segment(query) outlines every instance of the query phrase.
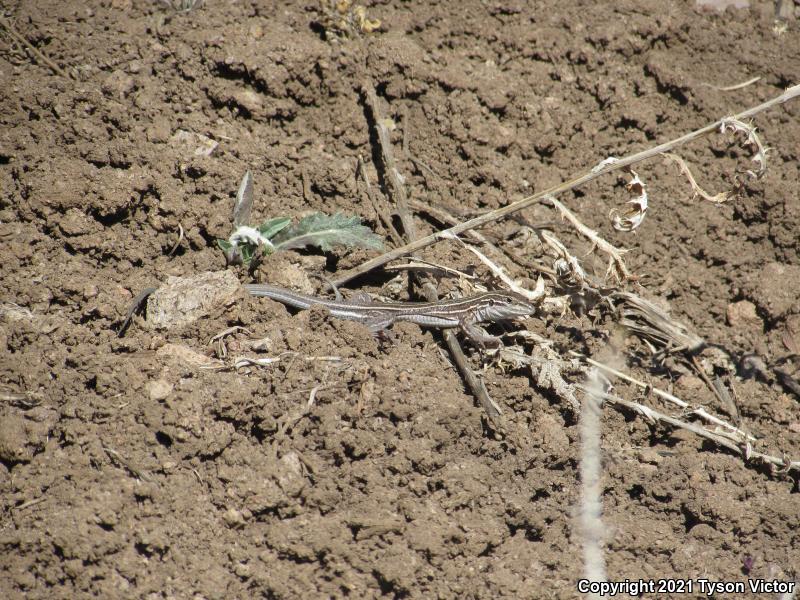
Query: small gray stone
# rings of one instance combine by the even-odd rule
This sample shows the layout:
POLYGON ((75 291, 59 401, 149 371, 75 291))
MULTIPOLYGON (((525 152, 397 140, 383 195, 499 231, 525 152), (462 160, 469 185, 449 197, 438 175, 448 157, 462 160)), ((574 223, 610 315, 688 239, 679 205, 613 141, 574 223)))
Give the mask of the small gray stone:
POLYGON ((169 277, 166 283, 149 297, 147 305, 147 315, 146 326, 152 329, 170 329, 183 326, 208 315, 213 311, 223 306, 233 303, 240 292, 241 286, 235 275, 230 270, 215 272, 208 272, 186 277, 169 277))

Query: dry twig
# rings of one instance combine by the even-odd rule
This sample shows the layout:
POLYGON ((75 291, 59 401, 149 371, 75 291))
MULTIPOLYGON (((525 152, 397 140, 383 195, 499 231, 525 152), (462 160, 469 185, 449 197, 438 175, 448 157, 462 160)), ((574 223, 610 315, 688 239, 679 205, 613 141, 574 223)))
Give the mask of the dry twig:
POLYGON ((673 153, 664 153, 664 157, 678 166, 680 171, 688 181, 692 189, 694 197, 699 196, 708 201, 718 204, 726 202, 732 198, 737 193, 733 190, 729 190, 713 195, 705 191, 697 182, 689 166, 683 158, 673 153))
POLYGON ((563 285, 567 287, 577 288, 583 290, 587 285, 587 275, 579 261, 553 233, 546 231, 541 231, 541 238, 553 249, 556 254, 557 258, 554 264, 554 270, 559 281, 563 285))
MULTIPOLYGON (((390 190, 393 194, 398 213, 405 232, 412 244, 417 235, 417 230, 408 207, 408 202, 402 179, 396 166, 391 148, 391 144, 385 122, 381 115, 379 101, 373 87, 369 84, 364 84, 363 91, 370 107, 377 132, 386 175, 390 183, 390 190)), ((483 381, 477 377, 468 364, 457 337, 453 331, 445 329, 442 333, 451 354, 464 379, 483 407, 488 417, 499 431, 506 429, 500 420, 501 414, 500 408, 490 397, 483 381)), ((428 280, 422 286, 424 295, 429 302, 437 302, 438 293, 434 284, 428 280)))
POLYGON ((609 263, 607 271, 607 276, 612 273, 622 282, 632 277, 623 261, 622 256, 627 250, 617 248, 599 236, 597 232, 591 229, 584 224, 568 209, 560 202, 553 197, 547 200, 561 213, 562 217, 570 222, 580 234, 587 238, 592 244, 594 248, 598 248, 609 256, 609 263))
POLYGON ((533 291, 523 288, 509 276, 505 272, 505 270, 487 257, 476 248, 465 243, 459 239, 465 248, 472 253, 491 270, 494 275, 507 285, 509 289, 533 302, 537 302, 543 299, 545 292, 544 280, 539 276, 536 287, 533 291))
MULTIPOLYGON (((530 261, 521 261, 520 258, 506 252, 496 245, 485 236, 476 230, 468 230, 466 233, 480 244, 491 250, 498 256, 506 256, 514 262, 525 269, 537 271, 551 276, 555 275, 554 271, 549 268, 530 261)), ((414 210, 426 213, 443 223, 453 226, 460 222, 451 214, 442 208, 436 207, 410 198, 409 204, 414 210)))
POLYGON ((705 340, 694 334, 683 324, 673 319, 663 310, 651 302, 635 294, 618 290, 610 296, 615 300, 621 301, 618 311, 620 318, 620 323, 640 336, 664 346, 665 350, 671 352, 685 351, 691 353, 696 352, 706 345, 705 340))
MULTIPOLYGON (((760 179, 767 170, 767 156, 768 150, 762 143, 756 132, 756 128, 735 118, 723 119, 720 125, 721 134, 727 131, 744 134, 745 138, 743 145, 753 149, 752 161, 757 162, 759 166, 756 171, 750 170, 745 171, 748 176, 753 179, 760 179)), ((708 201, 719 204, 727 201, 741 193, 743 182, 737 177, 732 189, 712 195, 704 190, 697 182, 689 166, 683 158, 673 153, 664 152, 665 158, 677 165, 680 171, 687 179, 693 191, 694 197, 699 196, 708 201)))
POLYGON ((448 276, 457 278, 460 280, 475 280, 477 276, 442 265, 421 259, 417 259, 404 264, 393 265, 386 268, 386 271, 418 271, 436 272, 441 276, 448 276))
POLYGON ((300 355, 299 353, 291 351, 286 351, 275 357, 265 357, 261 358, 257 357, 239 356, 235 357, 232 362, 235 369, 238 369, 250 366, 269 366, 290 359, 294 361, 298 359, 308 362, 342 362, 343 358, 336 356, 312 356, 300 355))
MULTIPOLYGON (((607 393, 602 393, 601 397, 615 406, 620 406, 633 411, 652 423, 660 422, 689 431, 720 446, 730 450, 742 457, 745 462, 759 462, 774 467, 785 472, 794 471, 800 472, 800 461, 793 461, 785 457, 781 458, 753 450, 749 441, 742 440, 734 441, 718 432, 711 431, 702 426, 684 421, 675 417, 669 416, 647 406, 607 393)), ((580 385, 576 388, 586 391, 585 387, 580 385)))
POLYGON ((132 475, 136 478, 147 482, 152 481, 150 477, 140 469, 131 461, 125 458, 117 451, 107 447, 103 447, 110 460, 119 466, 123 467, 132 475))
MULTIPOLYGON (((558 355, 547 343, 535 347, 529 355, 518 348, 503 348, 498 353, 500 361, 517 366, 528 365, 538 388, 551 391, 574 407, 580 407, 575 395, 576 390, 595 395, 613 406, 631 410, 653 423, 662 423, 689 431, 720 446, 735 452, 747 462, 760 462, 784 472, 794 471, 800 473, 800 462, 756 451, 752 447, 752 437, 740 430, 718 419, 714 420, 726 427, 725 431, 718 430, 712 431, 703 426, 666 414, 637 402, 631 401, 605 391, 601 391, 585 385, 567 383, 562 372, 569 371, 586 374, 587 368, 575 360, 567 360, 558 355)), ((593 365, 606 369, 611 369, 592 360, 593 365)), ((698 410, 687 414, 699 414, 698 410)))
POLYGON ((733 439, 742 439, 754 442, 756 438, 724 420, 709 413, 701 406, 693 407, 687 402, 661 389, 636 379, 614 368, 592 359, 584 356, 577 352, 571 350, 570 355, 580 358, 588 364, 600 369, 613 376, 628 382, 644 390, 646 394, 652 394, 681 409, 686 417, 695 416, 702 420, 712 424, 725 430, 722 434, 733 436, 733 439))
POLYGON ((47 66, 58 75, 68 79, 73 77, 64 71, 44 53, 31 44, 23 35, 18 32, 8 20, 0 15, 0 24, 9 34, 12 38, 28 50, 38 61, 47 66))
MULTIPOLYGON (((339 277, 334 283, 340 286, 359 276, 396 259, 431 245, 443 239, 450 239, 454 236, 505 217, 513 213, 541 202, 546 198, 554 196, 587 183, 612 172, 617 171, 672 150, 720 128, 730 118, 724 118, 675 139, 606 164, 602 168, 588 172, 562 183, 512 203, 504 207, 465 221, 448 229, 420 238, 365 262, 339 277)), ((778 105, 789 101, 800 95, 800 85, 795 85, 771 100, 737 114, 734 118, 741 121, 778 105)))
POLYGON ((378 215, 388 234, 391 237, 394 244, 398 245, 402 245, 402 237, 396 229, 389 214, 385 209, 383 205, 376 196, 372 187, 361 155, 359 155, 357 161, 358 170, 364 182, 368 197, 375 211, 378 215))
POLYGON ((757 82, 763 78, 761 76, 757 76, 741 83, 728 86, 718 86, 704 82, 700 82, 700 85, 719 91, 733 91, 737 90, 742 89, 757 82))

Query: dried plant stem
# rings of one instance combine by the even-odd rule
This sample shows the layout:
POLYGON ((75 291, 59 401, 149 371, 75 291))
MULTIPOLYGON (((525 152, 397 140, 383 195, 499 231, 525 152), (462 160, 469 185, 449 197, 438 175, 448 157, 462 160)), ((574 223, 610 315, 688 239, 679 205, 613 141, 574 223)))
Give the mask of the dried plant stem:
POLYGON ((403 244, 402 238, 392 222, 391 217, 377 198, 371 185, 366 171, 366 167, 361 155, 359 154, 357 161, 358 170, 361 175, 365 185, 368 197, 372 205, 385 227, 394 244, 399 245, 403 244))
POLYGON ((547 244, 555 251, 557 258, 555 265, 558 279, 569 283, 568 285, 583 288, 587 287, 587 282, 588 276, 580 264, 579 260, 573 255, 554 233, 546 231, 542 231, 540 235, 542 240, 547 244))
POLYGON ((701 379, 712 392, 715 395, 721 406, 724 406, 730 408, 733 404, 731 415, 738 415, 738 409, 735 405, 725 389, 724 385, 720 388, 716 385, 712 381, 706 373, 695 354, 690 356, 690 361, 701 379))
MULTIPOLYGON (((413 244, 418 233, 408 206, 408 201, 404 186, 395 163, 388 132, 381 114, 379 101, 372 85, 366 82, 362 89, 370 108, 378 136, 386 176, 390 183, 390 191, 394 199, 401 222, 406 235, 413 244)), ((452 330, 444 329, 443 336, 451 355, 468 386, 481 403, 488 417, 500 431, 506 428, 501 421, 501 409, 489 395, 484 383, 475 374, 470 367, 456 335, 452 330)), ((422 291, 429 302, 435 302, 439 299, 436 287, 430 280, 423 280, 422 291)))
POLYGON ((465 243, 459 239, 466 249, 471 252, 490 269, 490 271, 513 291, 525 297, 530 301, 535 302, 542 300, 545 293, 545 287, 543 279, 538 277, 536 289, 532 291, 524 288, 505 273, 504 269, 486 256, 476 248, 465 243))
MULTIPOLYGON (((516 366, 528 365, 538 388, 551 391, 574 407, 580 407, 575 396, 575 391, 580 390, 612 405, 634 411, 652 423, 661 422, 676 428, 684 429, 740 455, 746 462, 755 460, 785 472, 793 471, 800 472, 800 461, 792 461, 785 457, 781 458, 752 450, 751 442, 752 438, 743 432, 712 431, 700 425, 682 420, 636 402, 628 400, 601 390, 595 385, 577 385, 566 382, 561 373, 566 370, 586 372, 586 368, 577 365, 574 360, 570 361, 560 356, 544 342, 537 345, 530 355, 517 348, 504 348, 499 351, 499 359, 508 364, 516 366)), ((572 356, 577 356, 598 368, 639 385, 643 384, 603 364, 571 352, 572 356)), ((729 425, 721 421, 722 425, 730 429, 729 425)), ((676 398, 672 397, 676 401, 683 403, 676 398)))
MULTIPOLYGON (((478 231, 468 229, 467 233, 477 242, 490 249, 496 254, 508 257, 511 261, 524 268, 540 272, 551 276, 555 276, 555 271, 551 268, 547 266, 537 264, 521 258, 505 251, 499 247, 478 231)), ((429 205, 419 201, 412 199, 408 202, 415 211, 424 212, 445 224, 456 225, 460 222, 454 216, 444 209, 429 205)))
POLYGON ((118 466, 124 467, 133 477, 146 482, 152 481, 152 478, 135 464, 134 462, 127 459, 114 449, 107 447, 103 447, 103 448, 110 460, 118 466))
POLYGON ((672 319, 666 311, 652 302, 636 294, 622 291, 616 291, 611 294, 612 300, 617 301, 617 310, 620 324, 644 339, 648 339, 665 347, 663 352, 696 352, 703 348, 706 344, 705 340, 695 334, 679 321, 672 319))
POLYGON ((18 506, 9 507, 10 512, 17 513, 31 507, 41 503, 47 500, 47 496, 41 496, 41 497, 27 501, 18 506))
POLYGON ((54 62, 41 51, 34 46, 22 35, 14 28, 8 20, 0 15, 0 24, 9 34, 12 38, 28 50, 39 61, 50 68, 56 74, 65 78, 72 78, 64 71, 54 62))
MULTIPOLYGON (((411 199, 409 205, 416 211, 423 212, 428 214, 441 222, 453 225, 458 224, 458 220, 448 212, 442 209, 430 205, 417 200, 411 199)), ((498 252, 503 252, 480 232, 473 230, 466 232, 477 242, 492 248, 498 252)))
POLYGON ((761 80, 762 76, 757 76, 741 83, 727 86, 718 86, 704 82, 700 82, 700 85, 719 91, 733 91, 738 90, 753 84, 761 80))
POLYGON ((262 358, 256 357, 240 356, 234 357, 231 362, 234 369, 239 369, 251 366, 258 366, 263 367, 272 365, 288 359, 293 361, 299 359, 308 362, 343 362, 343 358, 336 356, 314 356, 300 355, 299 353, 291 351, 286 351, 275 357, 266 357, 262 358))
POLYGON ((599 236, 597 232, 584 225, 569 209, 553 197, 547 199, 561 214, 563 218, 567 219, 578 231, 578 232, 591 241, 593 245, 608 255, 610 260, 608 271, 610 272, 614 267, 618 278, 624 281, 630 278, 631 275, 622 259, 622 254, 628 251, 617 248, 599 236))
MULTIPOLYGON (((365 262, 336 279, 334 283, 340 286, 359 276, 398 258, 419 250, 444 239, 449 239, 464 232, 497 220, 542 201, 547 198, 578 187, 607 174, 620 170, 678 147, 717 130, 728 117, 718 120, 692 132, 675 139, 606 164, 596 171, 589 171, 577 177, 512 203, 504 207, 463 222, 450 228, 416 240, 365 262)), ((774 98, 757 106, 737 114, 734 118, 739 120, 746 119, 797 97, 800 93, 800 85, 795 85, 774 98)))
POLYGON ((388 130, 382 117, 378 98, 373 86, 369 83, 365 83, 362 88, 370 108, 378 137, 385 170, 385 174, 390 184, 390 189, 396 206, 397 212, 407 236, 413 241, 418 237, 416 227, 413 222, 413 218, 408 208, 408 201, 404 186, 396 167, 388 130))
POLYGON ((460 280, 469 281, 478 279, 474 274, 465 273, 465 272, 430 261, 419 259, 411 260, 404 264, 399 264, 386 267, 385 271, 420 271, 433 272, 443 276, 448 276, 456 278, 460 280))
POLYGON ((726 430, 733 436, 750 441, 755 441, 756 438, 722 419, 709 413, 703 407, 692 408, 689 403, 665 391, 647 384, 605 364, 594 360, 574 351, 570 351, 570 355, 581 358, 585 362, 610 374, 636 386, 652 394, 705 421, 726 430))
POLYGON ((664 157, 678 166, 679 169, 686 178, 690 185, 695 196, 699 196, 708 201, 718 204, 724 203, 732 197, 735 192, 731 190, 712 195, 704 190, 697 182, 689 166, 683 158, 673 153, 664 153, 664 157))
POLYGON ((624 407, 637 413, 652 422, 660 422, 689 431, 720 446, 728 449, 742 456, 745 461, 757 460, 785 471, 800 471, 800 461, 792 461, 786 458, 781 458, 754 451, 749 442, 741 441, 734 441, 719 433, 710 431, 704 427, 664 414, 656 410, 638 403, 624 399, 616 395, 605 393, 598 394, 590 390, 585 386, 579 385, 575 387, 587 393, 594 393, 613 405, 624 407))

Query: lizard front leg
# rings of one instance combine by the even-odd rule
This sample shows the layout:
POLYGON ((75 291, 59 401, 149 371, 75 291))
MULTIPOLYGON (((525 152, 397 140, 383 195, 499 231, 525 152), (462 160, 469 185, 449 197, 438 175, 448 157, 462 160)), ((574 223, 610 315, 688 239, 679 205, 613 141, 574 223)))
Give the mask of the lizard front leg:
POLYGON ((478 347, 483 348, 491 347, 494 348, 501 346, 502 342, 500 338, 489 334, 486 330, 479 326, 474 317, 467 315, 459 319, 459 327, 469 339, 475 343, 478 347))

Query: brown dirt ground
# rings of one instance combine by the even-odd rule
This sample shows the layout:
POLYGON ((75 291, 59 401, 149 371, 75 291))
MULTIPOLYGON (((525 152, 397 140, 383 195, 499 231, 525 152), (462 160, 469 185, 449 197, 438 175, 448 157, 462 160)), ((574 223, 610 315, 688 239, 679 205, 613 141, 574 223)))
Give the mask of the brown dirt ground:
MULTIPOLYGON (((514 435, 495 436, 442 349, 437 333, 399 325, 394 343, 377 343, 361 325, 329 319, 320 309, 298 314, 270 301, 244 298, 180 329, 152 332, 137 321, 124 339, 115 335, 134 294, 167 278, 226 268, 214 239, 228 236, 233 195, 246 168, 255 173, 256 217, 345 210, 380 231, 380 222, 354 169, 358 155, 365 158, 374 185, 381 185, 379 157, 360 85, 373 81, 387 113, 398 123, 395 149, 411 198, 467 214, 497 207, 575 175, 606 157, 640 150, 777 95, 800 74, 800 36, 796 20, 777 28, 772 1, 718 13, 652 0, 577 3, 504 1, 369 3, 367 15, 383 22, 372 35, 338 36, 317 3, 213 0, 185 14, 145 0, 8 0, 4 9, 18 30, 76 79, 65 78, 38 64, 4 33, 0 39, 0 392, 0 597, 11 598, 574 597, 583 562, 577 520, 579 447, 577 419, 555 396, 537 391, 527 372, 489 367, 484 376, 514 435), (212 336, 235 325, 247 328, 226 339, 230 356, 247 349, 247 340, 269 338, 267 355, 340 356, 339 364, 299 359, 270 368, 206 371, 180 358, 187 348, 212 357, 212 336), (196 133, 219 142, 212 156, 195 155, 196 133), (733 92, 716 89, 755 77, 759 82, 733 92), (304 410, 312 389, 318 386, 314 406, 304 410), (415 168, 409 155, 434 171, 415 168), (186 234, 173 254, 180 226, 186 234)), ((631 248, 627 263, 640 278, 630 289, 668 302, 674 315, 736 358, 751 353, 794 374, 800 331, 800 101, 757 116, 756 124, 771 150, 769 173, 723 207, 693 199, 675 168, 654 160, 638 168, 650 187, 651 206, 644 224, 634 235, 613 231, 607 213, 627 200, 623 177, 609 176, 563 199, 612 242, 631 248)), ((608 408, 603 421, 604 510, 609 578, 793 579, 800 573, 800 498, 796 480, 753 466, 684 432, 669 432, 608 408)), ((742 425, 759 437, 758 449, 800 457, 800 404, 768 369, 767 379, 716 371, 735 389, 742 425)), ((627 370, 725 416, 725 408, 679 360, 655 367, 641 341, 626 339, 627 370)), ((569 316, 527 321, 527 326, 551 337, 560 351, 599 352, 608 338, 609 319, 569 316)), ((705 186, 721 190, 749 153, 719 135, 683 149, 705 186)), ((261 278, 277 280, 297 264, 310 273, 334 275, 370 256, 366 251, 271 256, 261 278)), ((484 230, 524 263, 542 253, 513 218, 484 230)), ((439 244, 420 255, 461 269, 476 264, 473 255, 453 245, 439 244)), ((354 286, 374 293, 389 279, 377 273, 354 286)), ((527 223, 554 219, 548 208, 524 210, 527 223)), ((512 275, 531 285, 536 274, 508 261, 512 275)), ((588 248, 559 224, 555 230, 584 254, 588 248)), ((441 226, 419 213, 417 223, 424 233, 441 226)), ((601 258, 586 264, 602 274, 601 258)))

